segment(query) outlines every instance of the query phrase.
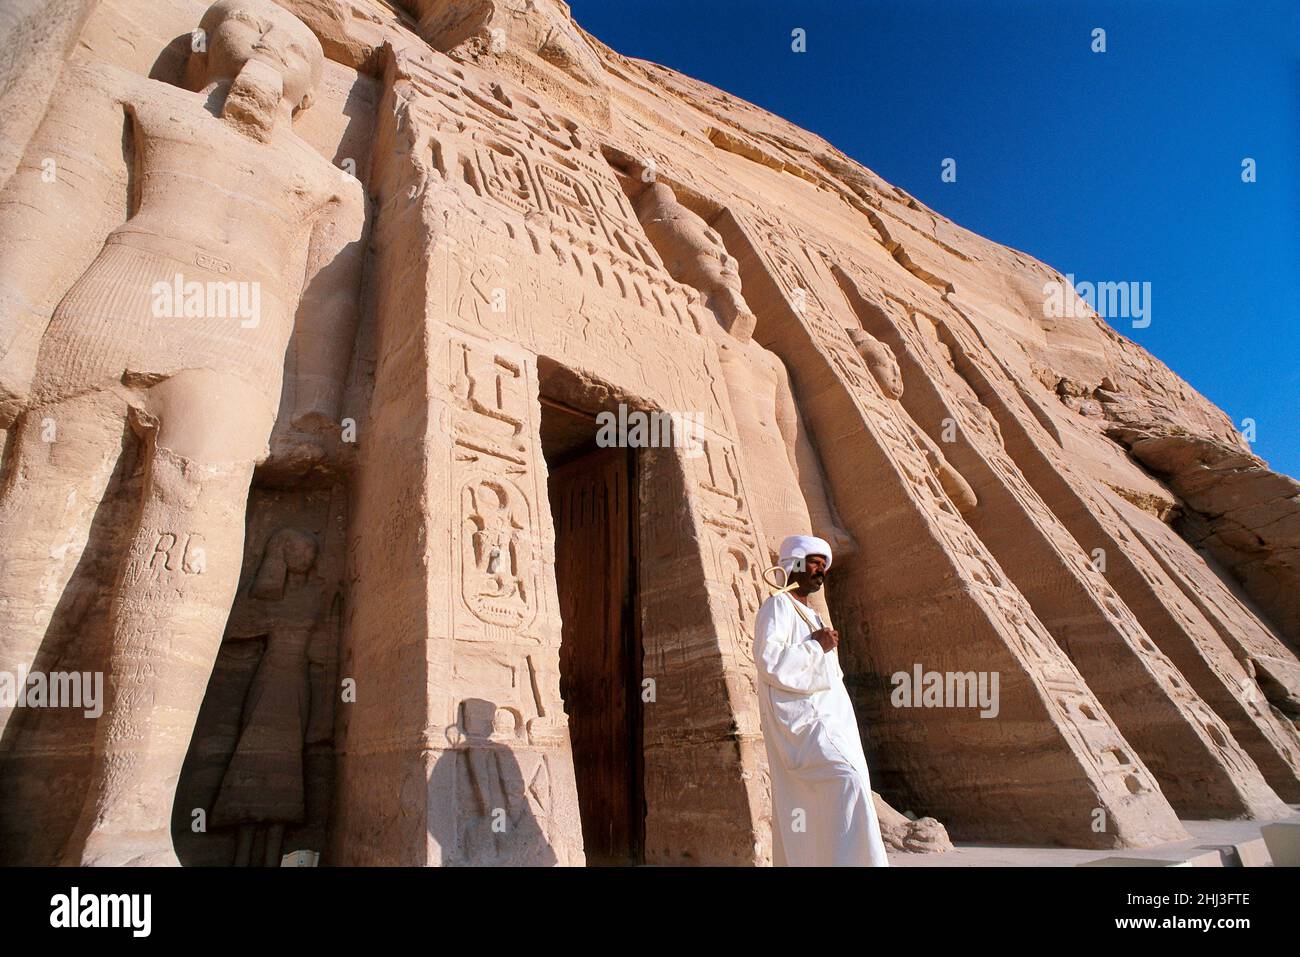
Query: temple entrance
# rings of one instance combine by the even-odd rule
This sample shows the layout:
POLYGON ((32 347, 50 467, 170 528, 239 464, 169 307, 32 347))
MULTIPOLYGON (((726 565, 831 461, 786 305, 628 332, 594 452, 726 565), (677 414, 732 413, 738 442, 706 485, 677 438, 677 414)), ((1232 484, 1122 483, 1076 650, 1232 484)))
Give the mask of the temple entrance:
POLYGON ((642 647, 639 623, 635 550, 638 516, 635 457, 630 449, 597 447, 595 417, 544 399, 540 438, 550 475, 548 489, 556 536, 556 575, 563 626, 560 656, 560 688, 568 717, 586 859, 593 867, 644 863, 645 814, 641 695, 642 647))

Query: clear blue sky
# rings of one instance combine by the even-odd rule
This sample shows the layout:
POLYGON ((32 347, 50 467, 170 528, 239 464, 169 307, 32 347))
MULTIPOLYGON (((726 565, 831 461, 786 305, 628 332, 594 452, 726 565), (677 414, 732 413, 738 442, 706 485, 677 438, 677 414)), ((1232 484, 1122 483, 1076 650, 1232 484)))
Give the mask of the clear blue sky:
POLYGON ((1300 0, 1130 0, 1124 3, 1042 0, 571 0, 573 15, 587 30, 622 53, 658 62, 727 90, 818 134, 942 214, 980 234, 1028 253, 1078 280, 1151 282, 1151 326, 1134 330, 1127 319, 1111 320, 1119 331, 1150 350, 1233 418, 1256 420, 1255 451, 1280 470, 1300 477, 1300 73, 1300 0), (957 182, 940 181, 943 158, 957 159, 957 182), (1257 183, 1241 182, 1244 157, 1257 160, 1257 183), (806 30, 807 53, 791 52, 791 30, 806 30), (1106 53, 1091 52, 1094 27, 1106 29, 1106 53))

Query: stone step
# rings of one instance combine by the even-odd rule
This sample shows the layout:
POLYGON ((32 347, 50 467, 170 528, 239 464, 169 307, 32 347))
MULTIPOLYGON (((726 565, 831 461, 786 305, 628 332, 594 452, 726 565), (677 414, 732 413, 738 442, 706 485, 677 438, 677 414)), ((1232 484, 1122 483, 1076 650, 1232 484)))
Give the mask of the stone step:
POLYGON ((1268 824, 1261 829, 1261 835, 1274 866, 1300 866, 1300 821, 1287 821, 1268 824))
POLYGON ((932 854, 889 853, 890 866, 915 867, 1081 866, 1086 867, 1245 867, 1300 866, 1300 808, 1290 805, 1298 813, 1280 822, 1237 820, 1182 821, 1191 838, 1187 840, 1162 844, 1147 848, 1112 850, 957 843, 951 852, 932 854))

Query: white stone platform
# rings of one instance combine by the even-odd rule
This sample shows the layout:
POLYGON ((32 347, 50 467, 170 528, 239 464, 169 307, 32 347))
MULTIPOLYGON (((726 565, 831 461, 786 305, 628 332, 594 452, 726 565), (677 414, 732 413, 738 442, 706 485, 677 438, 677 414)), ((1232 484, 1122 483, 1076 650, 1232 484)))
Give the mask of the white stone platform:
POLYGON ((958 844, 952 852, 936 854, 889 853, 890 865, 900 867, 983 867, 1028 866, 1038 867, 1105 866, 1273 866, 1273 855, 1278 855, 1280 864, 1285 855, 1300 848, 1300 805, 1290 805, 1296 812, 1282 823, 1288 826, 1270 833, 1268 842, 1262 832, 1271 822, 1236 820, 1182 821, 1191 839, 1142 849, 1103 850, 982 844, 958 844))

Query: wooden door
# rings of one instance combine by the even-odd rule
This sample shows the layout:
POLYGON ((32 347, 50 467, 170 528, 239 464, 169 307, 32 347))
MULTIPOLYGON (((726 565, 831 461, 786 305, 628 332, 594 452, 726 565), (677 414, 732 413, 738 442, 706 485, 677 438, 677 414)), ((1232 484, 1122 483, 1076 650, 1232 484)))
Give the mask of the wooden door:
POLYGON ((644 815, 640 695, 641 651, 635 597, 635 578, 632 554, 636 512, 630 456, 626 449, 600 449, 553 469, 548 489, 556 531, 556 573, 563 624, 560 687, 569 721, 586 858, 589 865, 631 864, 643 862, 644 815))

